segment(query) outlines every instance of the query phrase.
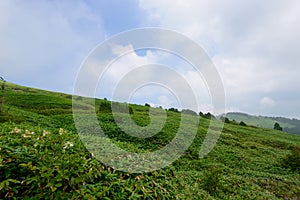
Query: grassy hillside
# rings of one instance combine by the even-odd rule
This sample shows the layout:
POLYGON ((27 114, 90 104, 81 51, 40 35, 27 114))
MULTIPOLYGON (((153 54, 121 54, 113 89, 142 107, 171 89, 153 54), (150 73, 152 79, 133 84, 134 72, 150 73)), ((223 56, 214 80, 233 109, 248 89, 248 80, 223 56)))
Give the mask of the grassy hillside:
POLYGON ((231 112, 233 113, 227 113, 225 116, 231 120, 236 120, 234 121, 240 122, 242 121, 250 125, 252 125, 260 127, 273 129, 276 122, 280 124, 284 131, 291 133, 298 134, 300 134, 300 120, 295 119, 291 119, 280 117, 270 117, 258 116, 254 116, 242 113, 237 113, 231 112))
MULTIPOLYGON (((160 170, 148 173, 132 174, 115 170, 101 163, 88 152, 80 140, 74 124, 72 112, 72 99, 71 95, 50 92, 19 86, 12 84, 7 84, 5 91, 5 105, 4 110, 1 114, 0 133, 0 198, 33 199, 195 199, 289 199, 300 198, 300 136, 268 129, 253 127, 241 126, 230 123, 226 123, 220 138, 212 151, 208 156, 202 159, 197 158, 209 124, 209 119, 200 118, 200 125, 196 136, 192 144, 182 157, 171 165, 160 170)), ((116 145, 133 152, 142 152, 156 150, 169 143, 178 128, 180 121, 180 113, 168 111, 166 124, 158 134, 150 138, 140 139, 129 136, 117 126, 111 113, 107 110, 99 112, 98 107, 108 102, 103 100, 96 100, 97 114, 101 127, 116 145)), ((130 105, 133 119, 139 126, 145 126, 150 122, 148 114, 148 107, 136 105, 130 105)), ((81 108, 90 107, 88 101, 83 98, 81 108)))

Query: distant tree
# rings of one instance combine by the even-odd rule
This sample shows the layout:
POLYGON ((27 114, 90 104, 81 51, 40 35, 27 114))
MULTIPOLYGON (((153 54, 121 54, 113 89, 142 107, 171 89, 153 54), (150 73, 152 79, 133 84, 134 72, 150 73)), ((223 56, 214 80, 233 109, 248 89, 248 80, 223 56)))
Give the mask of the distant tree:
POLYGON ((244 122, 242 121, 238 124, 242 126, 246 126, 248 125, 244 122))
POLYGON ((174 112, 179 113, 179 110, 176 108, 170 108, 167 110, 174 112))
POLYGON ((226 116, 224 122, 226 123, 230 123, 230 121, 226 116))
POLYGON ((284 129, 279 125, 280 124, 276 122, 274 125, 274 129, 277 130, 282 131, 284 129))
POLYGON ((216 117, 209 112, 205 114, 204 113, 204 118, 211 119, 215 119, 216 117))
POLYGON ((195 111, 188 109, 183 109, 181 112, 184 114, 189 114, 190 115, 197 116, 197 113, 195 111))
POLYGON ((204 117, 204 114, 201 112, 199 112, 199 116, 202 117, 204 117))
POLYGON ((146 103, 145 104, 146 107, 151 107, 150 104, 146 103))
POLYGON ((227 117, 221 116, 220 119, 221 121, 226 123, 230 123, 230 121, 227 117))

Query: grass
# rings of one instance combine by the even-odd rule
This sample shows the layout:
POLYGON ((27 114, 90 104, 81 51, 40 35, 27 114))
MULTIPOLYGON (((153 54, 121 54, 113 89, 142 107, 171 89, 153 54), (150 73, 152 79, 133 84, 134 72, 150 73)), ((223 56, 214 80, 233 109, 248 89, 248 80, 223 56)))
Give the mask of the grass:
POLYGON ((293 128, 294 126, 294 125, 287 122, 282 122, 273 118, 264 117, 260 116, 254 116, 248 115, 241 113, 229 113, 226 115, 230 120, 234 120, 240 122, 242 121, 248 123, 246 124, 250 125, 267 128, 272 129, 274 128, 274 124, 277 122, 279 122, 281 127, 286 128, 293 128))
MULTIPOLYGON (((300 198, 300 173, 294 160, 299 159, 297 152, 300 146, 300 136, 273 130, 226 123, 219 140, 213 150, 204 159, 199 159, 198 155, 210 121, 201 117, 199 127, 193 142, 183 156, 167 167, 153 172, 133 174, 115 170, 101 163, 88 151, 81 141, 74 124, 71 108, 72 102, 70 95, 28 88, 8 83, 5 92, 5 108, 0 126, 0 198, 15 199, 147 199, 289 199, 300 198), (290 168, 288 158, 294 159, 290 168)), ((180 113, 167 112, 167 120, 160 132, 154 136, 146 139, 136 138, 128 135, 117 126, 111 113, 103 113, 97 112, 99 123, 107 136, 118 146, 131 152, 149 152, 159 149, 173 139, 180 123, 180 113)), ((138 125, 145 126, 151 122, 148 115, 148 107, 137 105, 131 105, 133 112, 132 118, 138 125)), ((84 99, 81 103, 82 108, 90 108, 89 101, 84 99)), ((122 123, 126 123, 121 112, 117 119, 122 123)), ((104 100, 96 100, 97 109, 104 100)), ((158 114, 153 120, 162 120, 158 114)), ((184 127, 189 128, 188 122, 184 127)))

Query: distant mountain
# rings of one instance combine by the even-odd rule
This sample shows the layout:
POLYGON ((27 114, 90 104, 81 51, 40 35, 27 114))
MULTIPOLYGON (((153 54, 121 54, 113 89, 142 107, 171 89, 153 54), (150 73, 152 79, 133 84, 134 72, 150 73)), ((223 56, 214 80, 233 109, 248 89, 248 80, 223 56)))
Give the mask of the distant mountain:
POLYGON ((296 134, 300 134, 300 120, 296 119, 292 119, 281 117, 274 117, 260 116, 256 116, 243 113, 235 112, 231 112, 226 114, 226 117, 231 120, 236 120, 234 121, 240 122, 242 121, 249 125, 252 125, 260 127, 273 129, 274 125, 277 121, 280 125, 283 129, 283 131, 296 134))

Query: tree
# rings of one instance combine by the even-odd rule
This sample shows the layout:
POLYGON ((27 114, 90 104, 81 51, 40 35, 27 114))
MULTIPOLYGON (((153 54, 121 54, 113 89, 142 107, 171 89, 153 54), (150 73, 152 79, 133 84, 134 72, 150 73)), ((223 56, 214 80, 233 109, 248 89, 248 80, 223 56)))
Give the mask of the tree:
POLYGON ((203 118, 204 118, 204 114, 201 112, 199 112, 199 116, 203 118))
POLYGON ((174 107, 170 108, 167 110, 174 112, 179 113, 179 110, 176 108, 172 108, 174 107))
POLYGON ((194 115, 192 116, 197 116, 197 113, 195 111, 188 109, 184 109, 181 111, 183 114, 194 115))
POLYGON ((204 118, 209 119, 216 119, 214 115, 213 115, 209 112, 205 114, 204 113, 204 118))
POLYGON ((221 115, 220 120, 225 123, 230 123, 230 121, 227 117, 222 116, 221 115))
POLYGON ((276 122, 274 125, 274 129, 277 130, 282 131, 284 129, 279 125, 280 124, 276 122))
POLYGON ((146 103, 145 102, 145 107, 151 107, 150 104, 146 103))
POLYGON ((246 126, 248 125, 244 122, 242 121, 238 124, 242 126, 246 126))

